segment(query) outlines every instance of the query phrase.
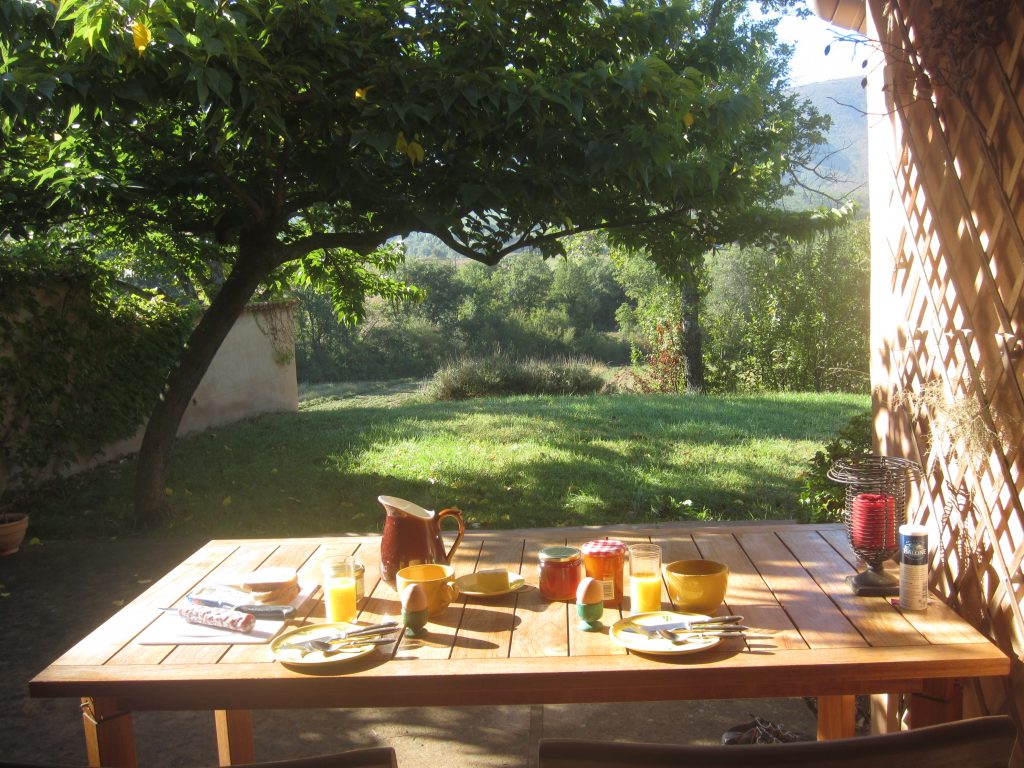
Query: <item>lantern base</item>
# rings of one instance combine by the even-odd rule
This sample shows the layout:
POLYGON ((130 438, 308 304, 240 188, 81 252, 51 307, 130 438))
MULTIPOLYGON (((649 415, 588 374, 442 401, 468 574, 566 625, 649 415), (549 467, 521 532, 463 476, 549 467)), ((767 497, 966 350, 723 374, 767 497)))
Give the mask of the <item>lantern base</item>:
POLYGON ((849 577, 845 580, 855 595, 859 596, 880 597, 890 597, 899 595, 899 580, 883 571, 870 569, 849 577))

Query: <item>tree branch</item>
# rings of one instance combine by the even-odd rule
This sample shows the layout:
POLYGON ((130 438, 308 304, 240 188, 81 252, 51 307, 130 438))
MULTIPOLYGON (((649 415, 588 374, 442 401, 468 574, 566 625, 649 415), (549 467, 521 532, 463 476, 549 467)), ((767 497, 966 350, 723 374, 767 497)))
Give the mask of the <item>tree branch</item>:
POLYGON ((212 157, 207 160, 207 167, 214 172, 217 176, 233 194, 249 208, 251 212, 261 220, 265 219, 267 214, 261 205, 234 179, 229 176, 219 161, 212 157))
POLYGON ((671 209, 649 216, 617 221, 603 221, 588 225, 583 225, 537 235, 532 237, 526 234, 492 254, 485 254, 478 252, 458 241, 448 232, 429 232, 454 251, 469 258, 491 266, 498 263, 503 257, 517 250, 538 245, 572 235, 602 229, 618 229, 663 221, 684 213, 690 209, 671 209))
POLYGON ((340 248, 364 255, 378 248, 390 238, 402 233, 398 230, 361 233, 342 232, 338 233, 315 233, 275 249, 277 267, 318 250, 327 250, 340 248))

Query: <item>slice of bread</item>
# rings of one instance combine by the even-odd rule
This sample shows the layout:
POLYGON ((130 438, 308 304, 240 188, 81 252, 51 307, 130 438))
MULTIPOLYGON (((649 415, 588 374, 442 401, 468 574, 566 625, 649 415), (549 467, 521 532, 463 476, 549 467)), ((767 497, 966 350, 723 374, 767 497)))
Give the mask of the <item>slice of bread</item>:
POLYGON ((244 591, 254 593, 272 593, 298 586, 298 577, 295 569, 283 567, 265 567, 240 577, 238 587, 244 591))
POLYGON ((289 603, 297 597, 300 591, 300 586, 296 583, 273 590, 254 592, 250 593, 252 600, 257 603, 285 605, 289 603))

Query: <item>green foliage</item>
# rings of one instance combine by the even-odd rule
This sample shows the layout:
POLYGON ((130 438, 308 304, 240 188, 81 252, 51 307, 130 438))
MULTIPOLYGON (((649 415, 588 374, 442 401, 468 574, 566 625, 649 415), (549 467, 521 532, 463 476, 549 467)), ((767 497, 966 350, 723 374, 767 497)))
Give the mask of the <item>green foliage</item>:
POLYGON ((869 455, 872 451, 872 415, 869 410, 853 417, 826 446, 824 451, 817 451, 809 463, 809 469, 803 474, 799 502, 810 522, 843 522, 843 513, 845 501, 845 488, 829 479, 826 473, 837 460, 869 455))
POLYGON ((792 243, 768 248, 755 247, 724 249, 708 259, 712 285, 706 303, 708 379, 713 388, 728 390, 770 389, 864 391, 868 381, 867 363, 869 358, 869 264, 868 223, 862 219, 822 234, 803 244, 792 243))
POLYGON ((599 250, 577 252, 572 241, 568 258, 546 261, 537 253, 515 254, 494 267, 472 263, 457 267, 449 261, 410 259, 394 271, 397 281, 415 288, 415 300, 374 301, 368 306, 366 322, 358 328, 347 328, 333 320, 329 304, 322 293, 308 289, 298 290, 298 374, 301 381, 346 381, 430 375, 448 360, 489 354, 499 348, 517 357, 587 356, 608 363, 624 363, 628 358, 627 346, 614 334, 614 310, 623 295, 615 282, 606 254, 599 250))
POLYGON ((801 154, 804 140, 817 127, 781 89, 785 65, 769 56, 776 48, 772 22, 751 20, 742 1, 705 4, 632 2, 609 4, 575 0, 546 5, 390 0, 307 3, 108 0, 54 4, 5 0, 0 6, 5 54, 0 69, 0 121, 6 157, 20 162, 3 180, 25 198, 3 198, 3 230, 23 235, 56 220, 78 219, 92 228, 118 221, 139 235, 155 229, 221 244, 295 246, 277 254, 280 264, 326 245, 366 251, 412 229, 432 233, 460 254, 492 263, 523 246, 537 244, 556 253, 558 235, 610 221, 643 221, 656 209, 690 215, 695 200, 736 202, 751 178, 761 184, 801 154))
POLYGON ((427 388, 428 393, 436 400, 455 400, 512 395, 578 395, 598 392, 604 386, 604 379, 594 361, 581 359, 518 359, 507 353, 498 353, 487 357, 463 359, 448 364, 435 373, 427 388))
POLYGON ((66 463, 90 456, 111 442, 134 434, 160 394, 162 383, 192 323, 191 313, 154 295, 148 298, 123 292, 108 267, 85 261, 62 262, 27 246, 16 248, 9 246, 0 274, 0 378, 4 383, 0 391, 0 455, 15 484, 24 483, 45 467, 61 468, 66 463))

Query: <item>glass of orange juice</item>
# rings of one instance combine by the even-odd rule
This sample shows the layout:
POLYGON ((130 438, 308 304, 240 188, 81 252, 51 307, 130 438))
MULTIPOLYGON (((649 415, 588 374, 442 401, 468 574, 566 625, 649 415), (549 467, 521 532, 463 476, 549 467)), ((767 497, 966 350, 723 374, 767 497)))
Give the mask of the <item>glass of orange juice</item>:
POLYGON ((661 566, 662 555, 660 546, 652 544, 637 544, 629 547, 630 586, 630 608, 632 613, 652 612, 660 610, 662 589, 661 566))
POLYGON ((323 596, 328 622, 348 622, 354 619, 357 611, 356 600, 355 560, 350 556, 335 556, 325 560, 322 565, 322 578, 323 596))

